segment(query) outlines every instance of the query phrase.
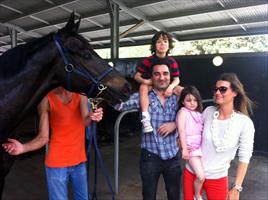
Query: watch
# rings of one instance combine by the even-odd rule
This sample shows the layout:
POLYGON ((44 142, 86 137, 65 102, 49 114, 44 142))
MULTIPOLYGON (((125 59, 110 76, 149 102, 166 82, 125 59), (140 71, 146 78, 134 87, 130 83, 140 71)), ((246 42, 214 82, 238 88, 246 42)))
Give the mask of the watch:
POLYGON ((235 188, 238 192, 242 192, 243 188, 244 187, 234 184, 233 183, 233 188, 235 188))

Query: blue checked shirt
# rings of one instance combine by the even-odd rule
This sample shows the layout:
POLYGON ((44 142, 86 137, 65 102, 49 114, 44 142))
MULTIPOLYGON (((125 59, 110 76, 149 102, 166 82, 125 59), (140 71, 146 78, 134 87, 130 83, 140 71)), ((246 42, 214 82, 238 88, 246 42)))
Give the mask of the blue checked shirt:
MULTIPOLYGON (((157 132, 158 128, 163 124, 167 122, 175 122, 176 118, 177 104, 177 96, 173 95, 167 98, 165 102, 164 106, 161 105, 160 100, 154 91, 152 90, 149 94, 150 103, 149 107, 149 111, 151 118, 151 122, 153 129, 153 133, 142 133, 141 138, 141 147, 153 153, 158 155, 161 159, 166 160, 175 157, 179 149, 178 147, 177 140, 178 134, 176 130, 172 133, 168 134, 168 136, 164 137, 160 136, 157 132)), ((134 93, 129 100, 121 104, 120 110, 124 110, 123 111, 140 107, 139 102, 139 93, 134 93)))

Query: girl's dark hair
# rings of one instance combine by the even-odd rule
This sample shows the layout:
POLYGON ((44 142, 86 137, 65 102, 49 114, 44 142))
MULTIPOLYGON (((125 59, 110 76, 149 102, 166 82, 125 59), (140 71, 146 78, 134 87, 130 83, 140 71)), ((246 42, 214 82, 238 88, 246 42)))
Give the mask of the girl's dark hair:
POLYGON ((160 31, 156 33, 153 37, 151 42, 151 46, 150 49, 152 54, 155 54, 156 52, 156 43, 159 38, 162 37, 165 39, 168 39, 169 45, 169 49, 166 54, 167 56, 170 52, 170 49, 171 51, 174 47, 173 37, 168 33, 163 31, 160 31))
POLYGON ((185 86, 181 93, 178 104, 179 104, 179 108, 184 107, 183 102, 186 96, 190 94, 194 96, 196 98, 197 102, 197 106, 196 111, 201 112, 203 111, 202 99, 200 94, 198 90, 195 86, 189 85, 190 86, 185 86))
POLYGON ((249 98, 246 94, 243 84, 240 81, 235 73, 224 73, 220 75, 220 77, 216 80, 218 81, 220 80, 229 82, 232 90, 237 93, 237 94, 234 99, 234 109, 248 116, 252 113, 252 108, 254 105, 254 104, 249 98))

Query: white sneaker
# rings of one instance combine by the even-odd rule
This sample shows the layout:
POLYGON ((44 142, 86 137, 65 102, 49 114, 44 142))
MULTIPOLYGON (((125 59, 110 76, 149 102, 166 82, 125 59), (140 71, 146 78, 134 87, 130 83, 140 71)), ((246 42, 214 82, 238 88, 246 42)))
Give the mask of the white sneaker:
POLYGON ((153 128, 150 122, 150 119, 146 118, 144 118, 141 120, 142 124, 142 129, 144 133, 148 133, 153 131, 153 128))

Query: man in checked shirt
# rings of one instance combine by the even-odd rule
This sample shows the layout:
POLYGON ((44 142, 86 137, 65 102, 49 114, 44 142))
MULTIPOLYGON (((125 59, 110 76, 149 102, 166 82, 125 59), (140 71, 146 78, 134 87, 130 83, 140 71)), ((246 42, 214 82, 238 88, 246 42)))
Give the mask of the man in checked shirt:
MULTIPOLYGON (((168 200, 180 200, 180 179, 181 177, 180 158, 178 154, 179 148, 178 149, 177 139, 178 135, 176 129, 175 121, 177 108, 177 101, 178 97, 174 94, 168 98, 164 96, 165 91, 168 87, 171 81, 170 69, 169 68, 168 63, 162 62, 155 64, 152 68, 152 79, 153 89, 149 93, 150 104, 149 107, 149 112, 151 116, 151 121, 153 128, 153 132, 147 133, 141 133, 141 147, 140 168, 140 172, 142 183, 142 194, 144 200, 155 200, 156 196, 158 181, 161 174, 163 176, 166 188, 168 200)), ((116 106, 116 110, 123 111, 135 108, 140 108, 138 93, 134 93, 128 101, 116 106)))

